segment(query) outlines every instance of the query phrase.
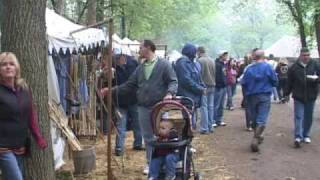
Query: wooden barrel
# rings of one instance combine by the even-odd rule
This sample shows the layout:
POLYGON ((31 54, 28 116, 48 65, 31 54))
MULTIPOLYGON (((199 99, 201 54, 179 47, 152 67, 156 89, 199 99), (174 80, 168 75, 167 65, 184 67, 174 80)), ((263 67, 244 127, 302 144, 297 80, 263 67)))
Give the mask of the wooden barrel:
POLYGON ((96 168, 96 154, 95 147, 93 146, 85 146, 84 145, 83 150, 77 151, 73 151, 73 156, 74 168, 75 170, 74 174, 86 174, 90 172, 96 168))

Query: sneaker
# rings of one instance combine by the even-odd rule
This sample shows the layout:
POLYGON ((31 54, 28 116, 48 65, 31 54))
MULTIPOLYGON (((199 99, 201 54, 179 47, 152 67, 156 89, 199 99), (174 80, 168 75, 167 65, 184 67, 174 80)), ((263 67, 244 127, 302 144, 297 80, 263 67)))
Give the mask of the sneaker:
POLYGON ((309 137, 305 137, 304 140, 304 142, 308 144, 311 143, 311 139, 309 137))
POLYGON ((221 122, 216 125, 220 126, 224 126, 228 125, 224 122, 221 122))
POLYGON ((232 111, 235 109, 234 107, 230 107, 229 110, 232 111))
POLYGON ((134 145, 133 150, 139 151, 146 150, 141 146, 135 146, 134 145))
POLYGON ((122 150, 115 150, 115 155, 118 156, 122 156, 124 154, 122 150))
POLYGON ((190 150, 192 153, 196 153, 197 151, 195 148, 191 147, 190 150))
POLYGON ((144 168, 143 173, 144 175, 148 175, 149 173, 149 165, 147 164, 144 168))
POLYGON ((215 122, 214 124, 212 124, 213 129, 214 128, 218 126, 215 122))
POLYGON ((208 135, 210 133, 207 131, 200 131, 200 134, 203 135, 208 135))
POLYGON ((301 146, 301 139, 299 138, 295 138, 294 145, 296 148, 300 148, 301 146))
POLYGON ((249 128, 245 129, 249 132, 253 131, 253 130, 250 126, 249 128))
POLYGON ((173 176, 169 176, 165 177, 165 180, 175 180, 176 176, 175 175, 173 176))

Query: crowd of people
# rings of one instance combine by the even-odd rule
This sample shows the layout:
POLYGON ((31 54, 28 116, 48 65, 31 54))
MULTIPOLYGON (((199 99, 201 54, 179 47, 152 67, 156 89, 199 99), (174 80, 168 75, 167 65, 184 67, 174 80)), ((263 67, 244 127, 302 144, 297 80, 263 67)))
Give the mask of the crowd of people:
MULTIPOLYGON (((175 178, 174 169, 178 160, 174 153, 174 149, 164 151, 153 149, 151 142, 155 139, 150 118, 153 106, 163 100, 171 99, 176 96, 184 96, 192 99, 195 105, 195 111, 200 111, 200 117, 194 116, 193 123, 194 128, 199 124, 198 130, 201 135, 213 133, 218 126, 226 126, 224 115, 224 109, 232 111, 236 107, 232 99, 236 93, 237 84, 241 85, 243 99, 240 106, 245 109, 245 126, 247 130, 254 132, 250 148, 254 152, 259 151, 259 146, 264 141, 263 133, 267 125, 271 104, 272 94, 275 102, 284 103, 290 101, 289 97, 292 93, 294 108, 294 146, 300 149, 302 142, 311 143, 310 131, 312 124, 315 104, 318 94, 320 78, 320 66, 317 61, 310 59, 310 54, 308 48, 302 48, 300 56, 292 65, 283 57, 277 62, 271 54, 267 59, 263 50, 257 48, 244 57, 242 62, 229 57, 228 51, 221 51, 215 60, 208 55, 205 48, 188 43, 182 48, 182 56, 173 64, 155 55, 156 46, 151 40, 144 40, 140 46, 139 57, 141 61, 137 61, 131 57, 122 54, 115 56, 115 68, 114 85, 112 89, 102 88, 100 92, 103 97, 110 91, 117 97, 117 107, 121 115, 116 125, 119 131, 116 138, 115 155, 119 156, 123 155, 128 120, 131 120, 134 133, 133 150, 146 150, 146 165, 143 171, 144 174, 149 174, 149 179, 157 179, 162 166, 166 164, 166 179, 170 180, 175 178), (157 152, 157 158, 152 158, 152 152, 157 152)), ((40 148, 45 149, 48 145, 40 133, 32 103, 31 91, 21 76, 19 62, 13 53, 3 51, 0 56, 0 168, 4 179, 23 179, 23 170, 21 159, 27 154, 30 140, 28 133, 30 131, 40 148)), ((160 134, 157 139, 163 141, 174 140, 176 136, 172 132, 172 124, 164 119, 160 124, 160 134)))
MULTIPOLYGON (((142 62, 123 84, 117 85, 111 90, 119 96, 132 95, 136 94, 137 99, 136 104, 138 108, 137 113, 140 126, 141 135, 145 143, 147 164, 144 169, 144 173, 148 175, 152 149, 148 143, 154 138, 150 121, 150 115, 153 105, 164 99, 169 99, 175 96, 183 96, 191 98, 194 101, 196 110, 200 111, 200 117, 193 119, 193 125, 196 126, 198 118, 199 124, 198 130, 201 135, 213 133, 216 127, 227 125, 224 119, 224 110, 234 110, 235 106, 233 100, 238 83, 241 85, 243 98, 241 105, 245 112, 245 128, 249 131, 253 131, 253 138, 250 147, 253 152, 259 151, 259 145, 264 141, 263 133, 267 125, 272 99, 277 103, 285 103, 290 100, 289 95, 292 94, 294 105, 294 144, 297 148, 301 146, 301 142, 311 143, 310 133, 313 117, 313 111, 318 92, 320 69, 318 62, 310 59, 310 54, 308 48, 302 48, 300 56, 292 66, 286 58, 275 59, 273 55, 266 56, 263 50, 258 48, 254 49, 240 61, 230 57, 228 51, 223 50, 215 60, 208 55, 204 47, 196 47, 195 45, 188 43, 182 48, 182 56, 172 64, 155 56, 155 44, 151 41, 145 40, 141 45, 139 54, 142 62)), ((116 149, 116 155, 121 155, 124 150, 122 144, 122 148, 116 149)), ((110 89, 104 88, 100 93, 105 94, 110 89)), ((119 76, 120 71, 116 71, 116 77, 119 76)), ((158 179, 151 175, 149 179, 158 179)), ((143 149, 140 143, 138 150, 143 149)), ((164 165, 169 162, 163 162, 164 165)), ((124 121, 128 121, 127 117, 124 121)))

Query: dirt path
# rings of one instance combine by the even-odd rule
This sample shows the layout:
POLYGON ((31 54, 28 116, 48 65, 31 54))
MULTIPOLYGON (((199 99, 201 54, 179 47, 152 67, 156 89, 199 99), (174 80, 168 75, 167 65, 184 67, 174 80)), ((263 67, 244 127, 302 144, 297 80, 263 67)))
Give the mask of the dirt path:
MULTIPOLYGON (((308 145, 303 145, 302 149, 297 149, 293 148, 293 139, 292 135, 293 125, 293 113, 292 102, 289 104, 272 104, 272 109, 265 135, 265 143, 261 146, 262 150, 260 154, 254 154, 250 152, 249 146, 252 134, 244 130, 244 112, 241 108, 231 112, 229 110, 225 115, 225 119, 228 124, 228 127, 217 128, 210 142, 210 146, 213 146, 217 153, 224 158, 226 164, 222 164, 233 173, 234 179, 253 180, 316 180, 320 179, 320 163, 319 159, 320 153, 320 127, 320 121, 318 118, 314 121, 312 137, 312 143, 308 145)), ((240 97, 236 96, 236 104, 239 104, 240 97)), ((319 102, 316 108, 319 108, 319 102)), ((315 115, 319 118, 318 114, 315 115)))
MULTIPOLYGON (((217 128, 213 134, 207 135, 202 135, 196 134, 193 141, 193 145, 197 151, 194 158, 196 162, 196 169, 201 172, 202 179, 207 180, 320 180, 320 159, 320 115, 316 114, 316 119, 313 126, 312 143, 308 145, 303 145, 302 149, 294 149, 292 135, 293 125, 292 100, 290 104, 272 104, 272 110, 265 135, 265 141, 261 148, 261 153, 251 153, 249 147, 253 133, 245 131, 244 124, 244 111, 238 107, 233 111, 225 111, 225 121, 229 124, 225 127, 217 128)), ((143 151, 138 152, 132 150, 132 134, 129 132, 126 144, 127 149, 124 157, 114 157, 113 166, 113 171, 117 180, 130 179, 135 180, 146 179, 146 176, 142 175, 142 170, 145 163, 144 155, 143 151), (115 160, 117 161, 118 165, 116 165, 115 160)), ((105 180, 107 175, 106 146, 101 143, 97 143, 97 168, 91 175, 77 177, 76 179, 86 180, 90 179, 105 180)), ((235 98, 235 104, 239 106, 241 97, 238 94, 235 98)), ((67 169, 73 169, 70 161, 67 169)), ((319 102, 316 106, 318 114, 319 112, 319 102)))

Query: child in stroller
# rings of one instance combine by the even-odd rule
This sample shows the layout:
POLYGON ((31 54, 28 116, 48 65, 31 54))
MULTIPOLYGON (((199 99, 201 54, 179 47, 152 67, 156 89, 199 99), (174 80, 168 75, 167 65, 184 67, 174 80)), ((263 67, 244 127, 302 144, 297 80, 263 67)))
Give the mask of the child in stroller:
MULTIPOLYGON (((163 164, 165 165, 165 180, 173 180, 175 179, 176 167, 177 162, 179 158, 178 151, 176 148, 155 148, 154 151, 153 157, 150 163, 150 176, 149 180, 154 180, 158 179, 159 175, 161 169, 163 164)), ((160 142, 173 142, 178 141, 178 134, 176 130, 173 126, 173 124, 170 120, 166 119, 168 113, 164 113, 160 121, 159 128, 159 136, 157 137, 157 141, 160 142)))
POLYGON ((193 160, 193 149, 191 145, 193 136, 192 122, 192 118, 194 111, 194 105, 191 99, 184 97, 176 97, 172 100, 167 100, 157 103, 153 108, 151 115, 152 128, 156 137, 151 143, 153 150, 152 156, 150 160, 149 179, 159 179, 186 180, 193 176, 195 180, 199 179, 199 174, 195 172, 193 160))

